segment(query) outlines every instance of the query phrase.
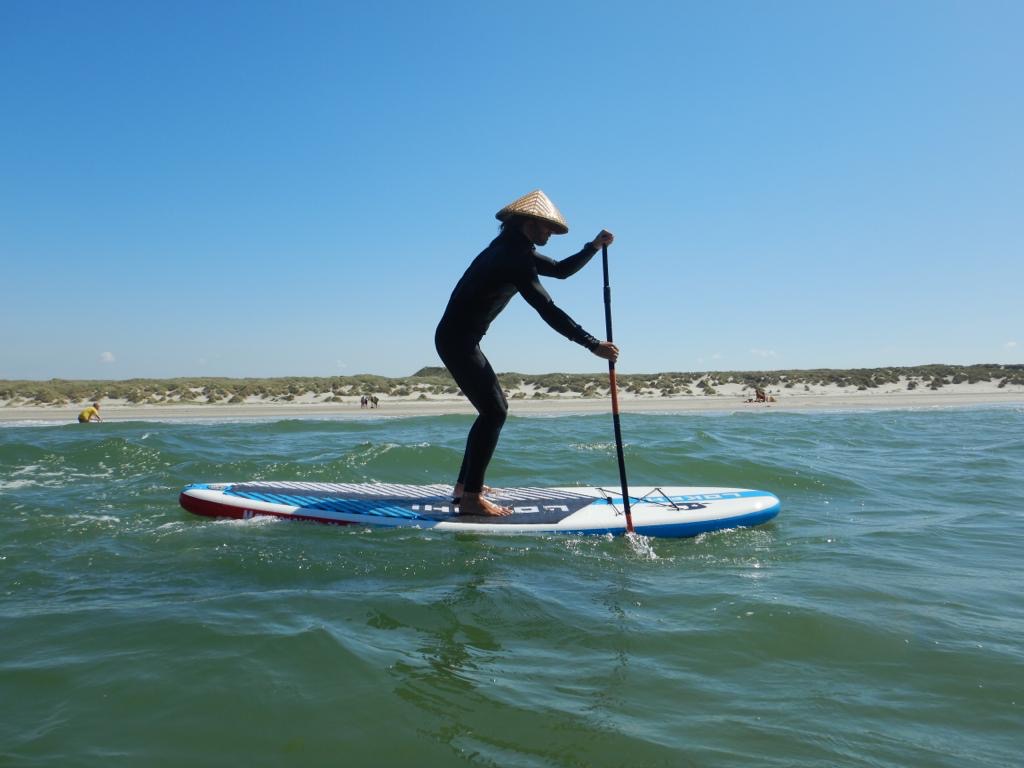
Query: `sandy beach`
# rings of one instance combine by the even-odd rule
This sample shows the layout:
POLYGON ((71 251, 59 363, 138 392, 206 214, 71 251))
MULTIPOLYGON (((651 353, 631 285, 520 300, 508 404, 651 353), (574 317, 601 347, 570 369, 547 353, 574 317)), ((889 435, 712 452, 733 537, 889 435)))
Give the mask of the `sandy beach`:
MULTIPOLYGON (((774 402, 750 403, 750 391, 728 385, 719 387, 716 394, 666 397, 619 393, 620 413, 736 412, 911 409, 966 407, 988 405, 1024 405, 1024 386, 1014 385, 999 388, 994 382, 948 385, 936 390, 921 388, 910 390, 900 386, 863 390, 833 386, 815 386, 804 392, 770 388, 767 394, 774 402)), ((246 402, 234 404, 179 403, 138 405, 112 400, 101 400, 101 413, 104 421, 229 419, 266 418, 375 418, 429 416, 474 413, 472 406, 462 397, 381 398, 379 408, 362 408, 356 396, 341 402, 320 402, 311 394, 288 402, 249 398, 246 402)), ((571 395, 551 395, 538 399, 528 393, 509 392, 510 414, 522 416, 579 414, 611 412, 610 397, 587 398, 571 395)), ((0 406, 0 422, 74 421, 87 402, 71 406, 26 406, 11 404, 0 406)))

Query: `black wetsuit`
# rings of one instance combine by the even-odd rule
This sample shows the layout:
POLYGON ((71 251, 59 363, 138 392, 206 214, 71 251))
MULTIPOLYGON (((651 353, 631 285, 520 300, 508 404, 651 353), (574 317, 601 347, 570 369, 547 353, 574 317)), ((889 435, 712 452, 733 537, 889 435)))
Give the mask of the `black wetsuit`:
POLYGON ((568 338, 591 350, 600 343, 553 303, 552 299, 540 283, 539 276, 567 278, 585 266, 597 251, 588 244, 578 253, 561 261, 556 261, 537 252, 531 241, 516 228, 507 228, 473 261, 455 288, 435 333, 435 344, 440 357, 464 393, 479 413, 470 431, 463 461, 458 477, 466 492, 478 492, 482 489, 484 474, 494 452, 509 407, 496 375, 478 345, 493 319, 501 312, 516 293, 520 293, 551 327, 568 338))

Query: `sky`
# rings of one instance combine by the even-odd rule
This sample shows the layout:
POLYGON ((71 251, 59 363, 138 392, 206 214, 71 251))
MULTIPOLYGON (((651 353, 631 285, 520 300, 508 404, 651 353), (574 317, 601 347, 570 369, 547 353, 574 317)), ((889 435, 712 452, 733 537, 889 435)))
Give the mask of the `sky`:
MULTIPOLYGON (((496 210, 533 189, 542 188, 565 215, 571 232, 551 239, 541 252, 564 259, 606 227, 617 237, 609 250, 612 316, 621 372, 772 370, 1024 362, 1024 3, 995 1, 675 2, 347 2, 2 0, 0 9, 0 379, 256 376, 406 375, 438 362, 432 335, 457 278, 497 233, 496 210)), ((521 298, 513 300, 481 343, 496 371, 600 373, 607 364, 551 330, 521 298)), ((569 280, 544 280, 556 303, 592 334, 606 337, 600 256, 569 280)))

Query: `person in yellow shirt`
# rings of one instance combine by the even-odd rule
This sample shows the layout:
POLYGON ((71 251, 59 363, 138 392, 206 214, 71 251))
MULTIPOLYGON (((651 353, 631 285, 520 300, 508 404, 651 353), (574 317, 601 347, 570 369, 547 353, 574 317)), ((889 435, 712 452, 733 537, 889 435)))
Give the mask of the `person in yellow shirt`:
POLYGON ((88 423, 92 421, 101 422, 102 420, 99 414, 100 404, 96 402, 82 410, 78 417, 79 423, 88 423))

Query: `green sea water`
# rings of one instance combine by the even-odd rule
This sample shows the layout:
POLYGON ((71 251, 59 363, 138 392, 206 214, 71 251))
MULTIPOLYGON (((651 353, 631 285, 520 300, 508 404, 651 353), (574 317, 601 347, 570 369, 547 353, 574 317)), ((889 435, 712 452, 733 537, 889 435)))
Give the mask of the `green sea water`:
MULTIPOLYGON (((177 493, 187 482, 258 479, 430 483, 451 481, 470 421, 468 417, 142 422, 0 426, 0 765, 5 766, 828 766, 1013 766, 1024 753, 1024 557, 1024 408, 1004 407, 831 413, 755 412, 622 417, 631 484, 744 486, 772 491, 782 499, 782 513, 769 525, 681 540, 568 536, 511 537, 350 528, 269 520, 217 521, 190 516, 177 505, 177 493)), ((510 418, 487 480, 493 485, 613 485, 618 483, 610 416, 510 418)))

